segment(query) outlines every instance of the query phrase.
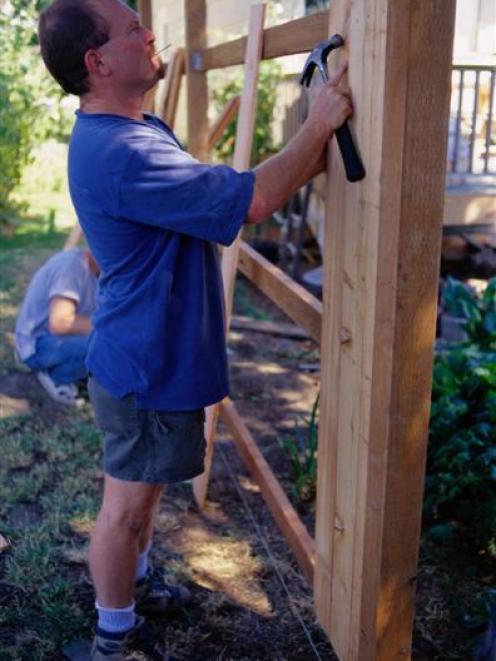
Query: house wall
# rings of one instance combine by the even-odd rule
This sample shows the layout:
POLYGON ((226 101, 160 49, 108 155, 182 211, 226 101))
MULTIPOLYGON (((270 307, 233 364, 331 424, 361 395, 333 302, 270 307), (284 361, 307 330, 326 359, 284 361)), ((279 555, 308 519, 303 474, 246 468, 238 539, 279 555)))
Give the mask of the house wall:
POLYGON ((454 47, 454 62, 458 64, 496 64, 496 3, 492 0, 458 0, 457 5, 454 47))

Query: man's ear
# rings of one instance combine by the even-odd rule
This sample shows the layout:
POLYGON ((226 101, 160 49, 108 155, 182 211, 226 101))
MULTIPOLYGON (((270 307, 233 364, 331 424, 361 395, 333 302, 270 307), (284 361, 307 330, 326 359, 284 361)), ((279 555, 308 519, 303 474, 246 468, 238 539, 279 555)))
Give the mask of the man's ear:
POLYGON ((95 49, 91 49, 85 52, 84 58, 84 62, 87 70, 90 75, 103 76, 107 76, 110 74, 110 70, 105 63, 105 61, 101 55, 95 49))

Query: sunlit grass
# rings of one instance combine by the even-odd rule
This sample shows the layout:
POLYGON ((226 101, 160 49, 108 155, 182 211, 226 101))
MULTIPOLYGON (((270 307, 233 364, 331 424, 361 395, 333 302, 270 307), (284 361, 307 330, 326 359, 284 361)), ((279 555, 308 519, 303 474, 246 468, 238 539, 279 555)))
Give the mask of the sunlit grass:
POLYGON ((34 152, 32 163, 25 168, 21 181, 14 194, 15 200, 26 205, 26 220, 19 223, 16 229, 16 234, 23 234, 33 230, 33 226, 44 225, 46 230, 52 232, 70 228, 75 224, 76 218, 69 194, 67 180, 67 144, 51 141, 43 144, 34 152), (32 218, 33 222, 29 222, 28 218, 32 218))

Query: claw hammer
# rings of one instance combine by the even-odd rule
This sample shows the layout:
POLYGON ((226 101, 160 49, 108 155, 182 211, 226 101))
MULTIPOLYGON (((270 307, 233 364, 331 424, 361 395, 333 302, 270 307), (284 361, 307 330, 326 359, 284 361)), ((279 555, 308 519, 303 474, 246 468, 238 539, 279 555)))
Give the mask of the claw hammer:
MULTIPOLYGON (((327 65, 327 58, 330 51, 344 45, 344 40, 341 35, 336 34, 327 41, 320 42, 313 50, 308 57, 304 66, 300 81, 300 84, 309 86, 314 71, 317 67, 325 83, 329 80, 329 75, 327 65)), ((352 135, 347 122, 335 131, 336 136, 343 160, 348 181, 353 182, 359 181, 365 177, 365 170, 363 164, 355 146, 352 135)))

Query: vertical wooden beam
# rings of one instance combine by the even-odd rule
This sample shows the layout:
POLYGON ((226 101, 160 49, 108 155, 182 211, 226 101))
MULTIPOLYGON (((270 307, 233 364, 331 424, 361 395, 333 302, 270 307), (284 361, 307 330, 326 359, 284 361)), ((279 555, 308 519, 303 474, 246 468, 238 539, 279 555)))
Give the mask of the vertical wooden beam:
POLYGON ((184 48, 178 48, 172 56, 168 64, 167 74, 164 82, 165 90, 162 105, 162 118, 173 130, 175 121, 183 76, 185 72, 185 63, 186 57, 184 48))
MULTIPOLYGON (((152 0, 138 0, 137 6, 138 12, 142 25, 150 29, 153 29, 152 8, 152 0)), ((147 112, 154 112, 155 102, 156 86, 155 86, 145 94, 143 105, 143 110, 147 112)))
POLYGON ((317 613, 341 660, 408 659, 411 655, 411 636, 425 466, 437 297, 455 0, 424 2, 420 0, 370 0, 360 3, 342 0, 331 4, 329 34, 341 32, 348 43, 342 53, 332 53, 329 62, 331 71, 341 58, 347 58, 355 108, 354 127, 367 172, 364 182, 347 184, 334 140, 330 152, 327 232, 325 254, 322 374, 317 499, 315 597, 317 613))
MULTIPOLYGON (((244 82, 238 118, 233 162, 233 166, 236 170, 241 171, 248 169, 250 164, 256 115, 258 77, 263 45, 263 32, 265 16, 265 4, 252 5, 250 12, 247 46, 244 67, 244 82)), ((239 236, 230 247, 223 250, 222 259, 222 273, 224 285, 226 308, 226 328, 229 328, 233 302, 234 290, 239 254, 239 236)))
POLYGON ((147 28, 152 29, 152 0, 138 0, 137 7, 141 22, 143 26, 147 28))
POLYGON ((200 161, 206 161, 208 157, 208 97, 207 76, 206 72, 198 71, 195 67, 200 64, 198 60, 200 51, 207 47, 206 20, 206 0, 185 0, 186 40, 186 52, 187 92, 188 96, 187 111, 188 151, 200 161))
MULTIPOLYGON (((245 63, 245 77, 239 112, 233 166, 239 170, 245 170, 249 167, 253 138, 257 97, 258 74, 263 42, 263 30, 265 14, 265 5, 253 5, 250 10, 250 16, 245 63)), ((201 508, 205 503, 213 456, 218 413, 218 404, 207 408, 206 433, 207 447, 205 461, 205 470, 203 474, 195 478, 193 487, 196 501, 201 508)), ((230 247, 222 251, 222 275, 224 287, 226 318, 226 333, 229 328, 239 252, 239 236, 230 247)))

